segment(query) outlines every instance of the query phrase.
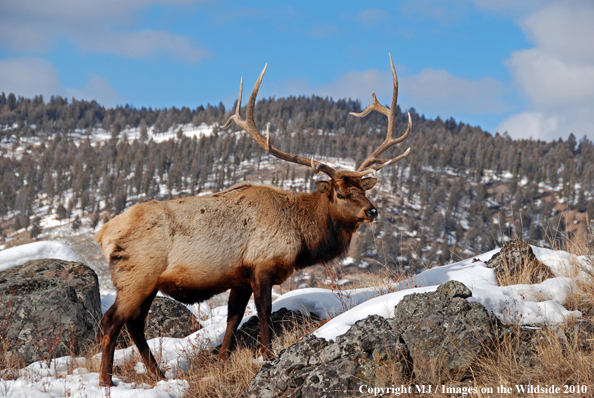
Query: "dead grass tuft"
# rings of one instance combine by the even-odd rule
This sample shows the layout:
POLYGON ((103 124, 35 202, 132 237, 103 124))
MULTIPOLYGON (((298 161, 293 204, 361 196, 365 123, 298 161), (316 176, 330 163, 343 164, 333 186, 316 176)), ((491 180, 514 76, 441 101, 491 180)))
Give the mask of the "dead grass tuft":
POLYGON ((189 383, 188 396, 231 398, 240 397, 244 397, 249 384, 261 365, 257 359, 259 355, 255 350, 245 348, 241 348, 233 352, 228 361, 218 362, 217 356, 213 353, 209 351, 200 351, 194 356, 186 373, 180 377, 186 379, 189 383))

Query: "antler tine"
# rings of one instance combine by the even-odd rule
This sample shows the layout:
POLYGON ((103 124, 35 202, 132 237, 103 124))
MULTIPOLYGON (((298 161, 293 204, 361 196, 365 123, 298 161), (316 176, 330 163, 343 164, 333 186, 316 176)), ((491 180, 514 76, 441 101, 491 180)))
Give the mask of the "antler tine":
POLYGON ((253 119, 253 112, 255 105, 258 92, 265 73, 267 69, 267 62, 265 66, 260 74, 248 101, 246 109, 246 121, 253 124, 253 127, 257 129, 257 128, 253 119))
POLYGON ((267 138, 262 135, 254 121, 253 114, 257 96, 262 80, 267 68, 266 64, 259 77, 250 96, 246 109, 246 118, 242 119, 240 115, 240 111, 242 95, 243 79, 241 79, 238 100, 235 112, 228 120, 222 128, 228 128, 232 122, 235 122, 238 126, 246 131, 256 142, 264 150, 279 159, 303 165, 312 167, 314 173, 316 174, 321 171, 325 173, 332 178, 336 174, 336 170, 325 164, 312 159, 310 160, 304 157, 287 153, 278 149, 271 144, 270 137, 269 123, 267 126, 267 138))
POLYGON ((363 117, 373 111, 376 111, 388 117, 388 126, 386 138, 382 144, 366 159, 362 163, 357 170, 357 172, 365 171, 369 169, 378 170, 388 165, 396 162, 407 156, 410 151, 410 148, 403 154, 392 159, 378 159, 377 157, 389 148, 405 140, 408 136, 412 127, 412 119, 410 113, 408 113, 408 124, 406 132, 401 136, 395 139, 393 137, 394 122, 396 105, 398 94, 398 81, 391 54, 390 55, 390 61, 394 84, 393 85, 393 95, 391 109, 380 104, 375 94, 372 94, 373 101, 363 112, 359 113, 350 112, 350 114, 356 117, 363 117), (377 164, 378 166, 370 167, 377 164))
POLYGON ((230 126, 232 121, 235 121, 238 126, 239 126, 238 120, 241 121, 240 114, 240 109, 242 100, 243 78, 241 78, 240 81, 240 85, 238 98, 235 112, 227 121, 222 127, 222 129, 226 129, 230 126))

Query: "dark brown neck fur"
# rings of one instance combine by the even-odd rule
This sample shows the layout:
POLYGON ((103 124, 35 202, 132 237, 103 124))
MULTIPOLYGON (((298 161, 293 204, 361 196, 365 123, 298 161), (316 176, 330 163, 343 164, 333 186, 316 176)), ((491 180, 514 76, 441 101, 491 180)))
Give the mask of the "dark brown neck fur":
POLYGON ((299 269, 321 263, 327 263, 345 254, 349 247, 352 236, 359 225, 348 225, 331 216, 330 202, 327 196, 318 192, 304 194, 296 194, 295 203, 299 210, 297 223, 300 229, 303 240, 302 248, 296 259, 295 269, 299 269))

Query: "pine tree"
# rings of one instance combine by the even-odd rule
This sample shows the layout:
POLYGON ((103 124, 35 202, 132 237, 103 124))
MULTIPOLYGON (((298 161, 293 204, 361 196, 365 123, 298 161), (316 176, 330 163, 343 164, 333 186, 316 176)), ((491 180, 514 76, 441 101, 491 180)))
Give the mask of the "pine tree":
POLYGON ((31 225, 30 233, 30 237, 34 239, 42 233, 42 229, 40 225, 41 221, 40 217, 37 216, 33 218, 31 225))
POLYGON ((72 229, 75 231, 79 229, 80 229, 82 223, 80 218, 77 214, 72 224, 72 229))
POLYGON ((58 219, 62 220, 68 218, 69 218, 69 213, 62 203, 60 203, 56 211, 56 212, 58 219))

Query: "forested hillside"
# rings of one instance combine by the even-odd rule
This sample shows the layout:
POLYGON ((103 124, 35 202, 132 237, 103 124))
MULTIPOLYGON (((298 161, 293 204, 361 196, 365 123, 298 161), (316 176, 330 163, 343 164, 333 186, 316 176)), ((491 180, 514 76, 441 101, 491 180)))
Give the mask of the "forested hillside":
MULTIPOLYGON (((219 129, 231 114, 223 105, 176 109, 137 109, 132 106, 105 108, 96 103, 53 97, 46 103, 41 96, 29 99, 3 94, 0 99, 0 243, 25 233, 32 238, 43 236, 45 218, 51 217, 72 222, 73 229, 85 225, 97 226, 136 202, 218 191, 244 179, 266 182, 298 190, 314 190, 312 171, 272 159, 234 125, 227 132, 219 129), (204 133, 191 136, 186 131, 202 125, 204 133)), ((513 140, 507 135, 493 135, 455 120, 430 120, 409 108, 413 121, 412 133, 400 147, 391 150, 394 156, 409 146, 413 149, 407 158, 380 171, 380 183, 371 195, 380 210, 379 222, 360 228, 352 253, 359 264, 380 264, 396 270, 417 270, 435 262, 446 263, 451 259, 486 251, 517 235, 544 245, 552 245, 562 236, 577 234, 591 242, 594 211, 594 145, 585 138, 578 141, 572 134, 566 141, 547 142, 528 140, 513 140)), ((322 160, 356 166, 384 140, 387 124, 385 116, 374 113, 362 119, 349 116, 349 112, 361 112, 361 103, 349 100, 335 100, 313 96, 260 100, 255 107, 256 122, 262 130, 269 122, 274 145, 286 151, 322 160)), ((406 129, 406 114, 397 108, 396 136, 406 129)))

